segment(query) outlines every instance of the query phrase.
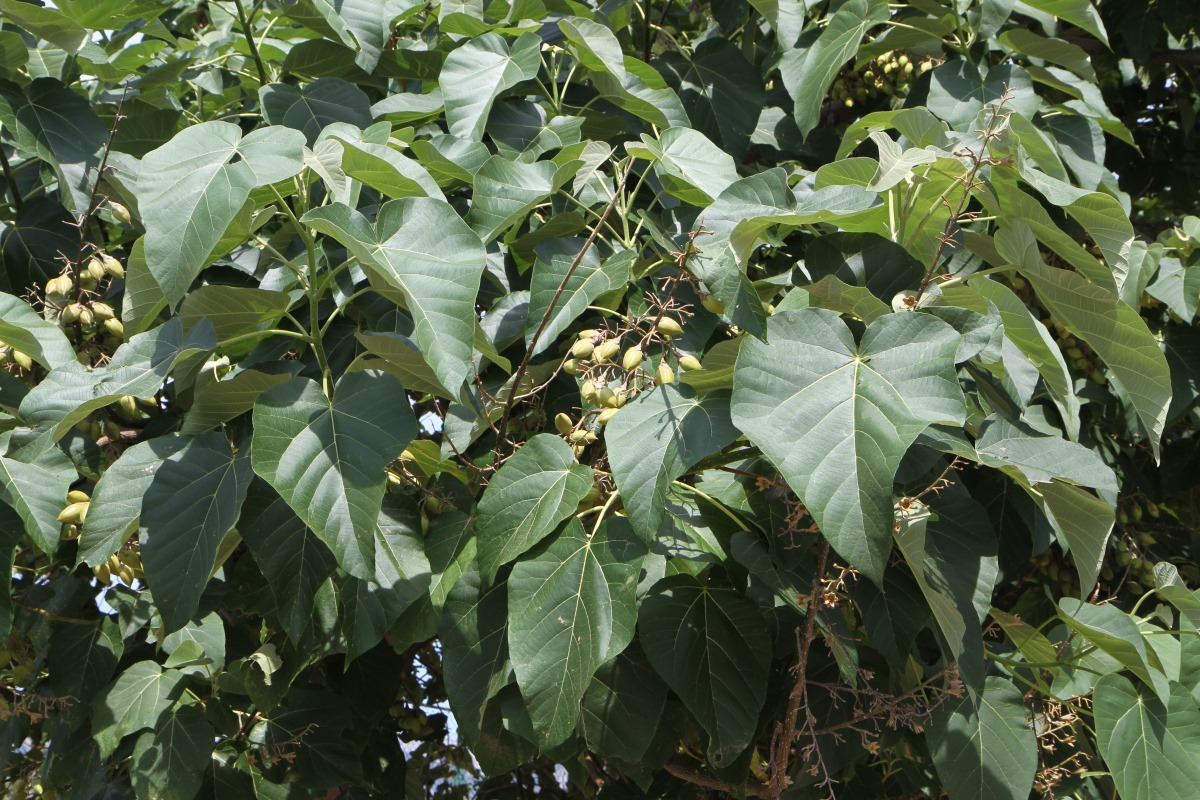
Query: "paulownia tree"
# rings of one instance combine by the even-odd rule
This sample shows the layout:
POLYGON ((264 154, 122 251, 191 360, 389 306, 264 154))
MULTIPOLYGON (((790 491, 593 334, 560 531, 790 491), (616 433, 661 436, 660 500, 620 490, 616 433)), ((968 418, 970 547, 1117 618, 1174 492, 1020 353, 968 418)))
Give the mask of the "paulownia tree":
POLYGON ((12 584, 0 594, 0 754, 9 798, 593 797, 1194 798, 1200 781, 1200 600, 1194 593, 1200 379, 1200 221, 1195 210, 1197 11, 1184 0, 946 0, 480 1, 330 0, 0 0, 0 551, 12 584))

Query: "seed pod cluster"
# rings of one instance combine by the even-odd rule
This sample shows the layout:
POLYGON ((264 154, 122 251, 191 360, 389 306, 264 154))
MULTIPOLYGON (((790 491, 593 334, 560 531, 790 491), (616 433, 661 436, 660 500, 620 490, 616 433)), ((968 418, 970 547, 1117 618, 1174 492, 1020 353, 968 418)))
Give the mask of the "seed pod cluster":
POLYGON ((835 103, 847 108, 865 104, 870 100, 883 96, 887 97, 902 96, 907 93, 908 87, 920 76, 934 67, 935 63, 931 58, 918 61, 906 54, 898 51, 888 51, 868 62, 860 73, 850 66, 832 84, 830 92, 831 98, 835 103))

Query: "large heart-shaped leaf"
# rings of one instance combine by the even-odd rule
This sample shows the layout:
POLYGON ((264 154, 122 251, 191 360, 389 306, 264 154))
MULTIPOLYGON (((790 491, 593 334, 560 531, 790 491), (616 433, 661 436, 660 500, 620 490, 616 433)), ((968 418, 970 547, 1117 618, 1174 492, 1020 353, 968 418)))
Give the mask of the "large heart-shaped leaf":
POLYGON ((623 251, 601 261, 593 248, 583 249, 585 241, 575 238, 552 239, 539 245, 531 279, 527 315, 525 319, 525 340, 535 356, 557 341, 558 336, 597 298, 606 293, 623 287, 629 280, 631 267, 636 257, 634 251, 623 251), (548 313, 548 317, 536 343, 532 339, 548 313))
POLYGON ((102 758, 107 758, 125 735, 155 726, 164 712, 170 708, 183 690, 184 674, 175 670, 165 670, 156 662, 147 660, 135 663, 123 672, 116 681, 92 702, 92 730, 102 758))
POLYGON ((481 139, 486 120, 493 104, 500 93, 535 77, 540 63, 541 38, 531 33, 524 34, 510 46, 498 34, 489 33, 470 40, 447 56, 439 80, 445 106, 445 114, 450 135, 473 140, 481 139))
POLYGON ((145 255, 150 270, 169 303, 181 299, 198 273, 220 254, 214 250, 247 202, 252 189, 290 178, 302 170, 304 137, 298 130, 278 126, 259 129, 243 137, 241 129, 232 123, 215 121, 189 127, 143 158, 136 191, 141 217, 146 228, 145 255))
POLYGON ((255 402, 252 456, 254 471, 272 485, 294 511, 332 550, 342 568, 359 579, 372 580, 375 576, 376 526, 386 487, 384 468, 418 432, 404 387, 394 377, 373 370, 344 375, 327 398, 315 381, 300 377, 271 388, 255 402))
POLYGON ((443 386, 457 398, 459 389, 472 373, 471 361, 476 321, 475 303, 486 262, 486 251, 481 240, 445 201, 431 198, 402 198, 383 205, 373 226, 357 211, 340 203, 318 209, 304 216, 304 222, 340 241, 365 265, 374 269, 389 283, 402 291, 415 324, 414 337, 443 386))
POLYGON ((191 800, 199 791, 205 766, 210 761, 216 734, 199 706, 183 706, 163 718, 155 730, 139 737, 133 751, 132 762, 138 766, 130 775, 138 797, 152 797, 164 800, 191 800))
POLYGON ((771 658, 771 643, 762 614, 749 600, 715 579, 703 584, 690 575, 680 574, 659 581, 643 600, 639 611, 638 630, 643 648, 652 665, 710 735, 708 754, 715 767, 729 764, 753 739, 758 723, 758 715, 765 700, 767 676, 771 658))
POLYGON ((579 703, 599 666, 622 651, 632 639, 637 615, 635 592, 645 548, 625 523, 611 522, 590 536, 577 519, 571 519, 550 543, 516 562, 509 578, 509 649, 517 679, 542 747, 553 746, 565 740, 574 730, 579 713, 579 703))
POLYGON ((836 313, 820 309, 803 309, 775 314, 768 325, 768 342, 748 339, 741 348, 736 366, 732 407, 733 421, 775 465, 799 496, 836 551, 878 584, 891 546, 893 523, 892 485, 896 470, 909 445, 928 425, 938 422, 962 423, 966 413, 954 367, 954 357, 961 335, 935 317, 910 313, 888 315, 870 324, 859 343, 836 313))

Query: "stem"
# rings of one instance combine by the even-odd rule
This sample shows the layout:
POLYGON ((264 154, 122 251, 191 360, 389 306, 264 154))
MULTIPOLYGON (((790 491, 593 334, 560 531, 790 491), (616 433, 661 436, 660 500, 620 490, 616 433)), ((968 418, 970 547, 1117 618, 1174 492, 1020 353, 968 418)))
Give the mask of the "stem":
POLYGON ((268 84, 269 80, 254 37, 253 32, 243 6, 241 0, 233 0, 239 22, 247 39, 249 50, 257 69, 260 85, 268 84))
POLYGON ((22 207, 22 198, 9 162, 2 146, 0 146, 0 167, 3 171, 10 193, 12 195, 14 208, 19 212, 22 207))
POLYGON ((239 343, 267 336, 272 336, 279 335, 293 338, 308 342, 310 339, 309 335, 304 333, 281 329, 267 329, 269 330, 256 331, 240 335, 220 343, 219 347, 226 348, 239 343))
POLYGON ((674 777, 701 787, 722 792, 736 796, 744 793, 745 797, 766 798, 774 797, 767 788, 753 785, 736 786, 719 780, 701 771, 669 762, 664 765, 664 769, 674 777))
MULTIPOLYGON (((770 765, 770 785, 773 798, 778 798, 788 786, 787 770, 792 744, 796 737, 799 710, 807 695, 807 685, 806 674, 808 658, 815 635, 815 619, 830 548, 829 542, 824 540, 817 561, 817 566, 811 586, 803 632, 798 644, 798 660, 795 670, 795 682, 790 693, 784 721, 776 731, 773 743, 774 747, 770 765)), ((814 721, 811 710, 806 708, 806 727, 811 727, 814 721)))

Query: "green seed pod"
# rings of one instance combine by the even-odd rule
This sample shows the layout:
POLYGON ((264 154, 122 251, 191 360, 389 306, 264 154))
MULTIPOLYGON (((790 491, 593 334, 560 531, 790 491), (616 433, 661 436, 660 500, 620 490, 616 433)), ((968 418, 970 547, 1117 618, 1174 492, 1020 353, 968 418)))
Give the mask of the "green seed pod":
POLYGON ((104 328, 110 335, 119 340, 124 340, 124 334, 123 325, 120 320, 114 318, 114 319, 105 320, 103 324, 104 328))
POLYGON ((46 285, 46 295, 49 297, 68 297, 74 289, 74 285, 70 277, 65 275, 61 275, 49 280, 46 285))
POLYGON ((671 367, 664 361, 658 368, 656 372, 656 380, 659 385, 665 385, 673 383, 675 379, 674 373, 671 367))
POLYGON ((117 574, 120 580, 127 586, 131 586, 135 578, 133 570, 128 565, 122 564, 117 571, 117 574))
POLYGON ((104 254, 99 257, 106 273, 115 278, 123 278, 125 275, 125 269, 117 259, 108 254, 104 254))
POLYGON ((607 408, 598 415, 597 420, 600 425, 607 425, 611 418, 616 414, 619 409, 617 408, 607 408))
POLYGON ((618 389, 615 393, 614 399, 611 405, 614 408, 620 408, 624 406, 628 399, 629 395, 627 391, 623 389, 618 389))
POLYGON ((636 347, 630 347, 625 352, 622 359, 622 365, 625 370, 630 371, 635 370, 641 363, 643 358, 643 354, 640 348, 636 347))
POLYGON ((555 416, 554 423, 556 428, 560 434, 567 435, 572 431, 574 425, 570 417, 565 413, 560 412, 555 416))
POLYGON ((84 308, 81 303, 73 303, 63 308, 59 315, 59 321, 63 324, 71 324, 78 321, 81 312, 84 308))
POLYGON ((103 262, 98 258, 91 258, 86 265, 86 271, 93 281, 98 281, 104 278, 106 274, 103 262))
POLYGON ((586 339, 580 339, 574 343, 570 351, 574 357, 582 359, 591 356, 595 348, 590 340, 586 339))
POLYGON ((588 432, 584 430, 574 430, 570 435, 570 442, 578 444, 584 440, 588 432))
POLYGON ((589 341, 593 339, 598 335, 599 331, 595 329, 584 329, 577 334, 577 338, 581 340, 587 340, 589 341))
POLYGON ((724 313, 725 309, 725 304, 713 296, 709 295, 702 298, 702 306, 710 312, 718 315, 724 313))
POLYGON ((1135 523, 1140 521, 1143 517, 1143 510, 1141 506, 1135 503, 1130 510, 1130 517, 1135 523))
POLYGON ((436 516, 440 515, 444 508, 444 502, 438 495, 430 494, 424 498, 424 509, 427 514, 431 516, 436 516))
POLYGON ((678 362, 681 369, 685 371, 691 371, 698 370, 702 368, 701 362, 694 356, 685 354, 685 355, 680 356, 678 362))
POLYGON ((57 516, 57 521, 65 523, 80 523, 84 521, 88 504, 87 502, 72 502, 61 510, 57 516))
POLYGON ((132 220, 130 212, 126 206, 109 200, 108 205, 114 219, 120 223, 126 225, 130 225, 132 220))
POLYGON ((31 356, 14 348, 11 351, 10 356, 13 362, 23 370, 31 370, 33 366, 33 361, 31 356))
POLYGON ((620 351, 620 342, 616 340, 609 340, 601 345, 594 351, 595 360, 599 363, 604 363, 609 361, 615 357, 620 351))
POLYGON ((67 498, 70 503, 86 503, 90 501, 90 496, 85 492, 78 490, 72 490, 67 493, 67 498))
POLYGON ((682 334, 682 328, 678 321, 668 317, 664 317, 657 322, 657 329, 660 334, 665 337, 674 337, 682 334))
POLYGON ((1137 537, 1140 544, 1148 547, 1157 544, 1157 539, 1151 532, 1140 532, 1137 537))
POLYGON ((87 327, 92 325, 94 321, 94 315, 91 309, 86 306, 82 306, 79 311, 78 321, 82 326, 87 327))
POLYGON ((78 526, 72 523, 65 526, 63 530, 63 537, 69 541, 78 537, 80 530, 78 526))
POLYGON ((597 389, 594 398, 595 404, 599 406, 611 407, 615 407, 615 392, 610 388, 606 386, 597 389))
POLYGON ((563 364, 563 370, 568 374, 574 375, 578 373, 579 369, 579 364, 577 360, 573 359, 567 359, 563 364))
POLYGON ((93 567, 93 572, 97 579, 103 584, 108 584, 111 580, 111 574, 107 562, 105 562, 93 567))
POLYGON ((1064 353, 1070 358, 1076 359, 1080 359, 1084 358, 1084 352, 1077 347, 1069 347, 1064 353))
POLYGON ((1158 506, 1153 502, 1148 501, 1145 507, 1147 512, 1151 517, 1156 519, 1160 517, 1160 511, 1158 506))
POLYGON ((102 302, 97 302, 92 304, 92 312, 96 319, 105 320, 115 318, 115 310, 109 305, 102 302))
POLYGON ((581 386, 581 395, 585 401, 592 401, 596 393, 596 386, 589 380, 585 380, 581 386))
POLYGON ((118 401, 118 405, 122 413, 128 418, 135 419, 139 419, 139 407, 136 398, 130 395, 122 395, 118 401))

